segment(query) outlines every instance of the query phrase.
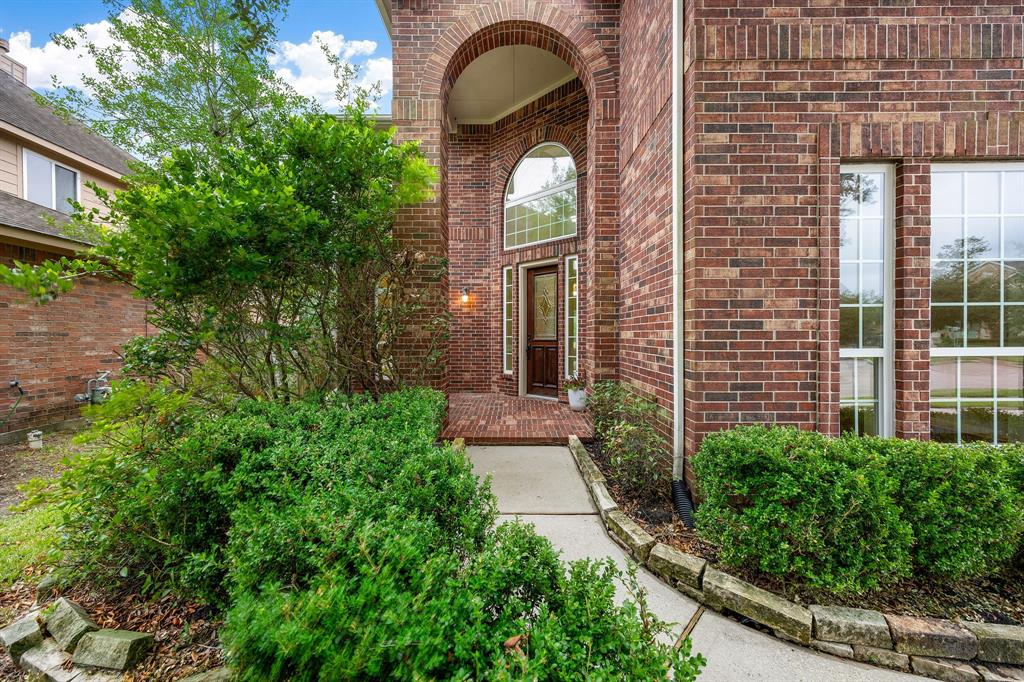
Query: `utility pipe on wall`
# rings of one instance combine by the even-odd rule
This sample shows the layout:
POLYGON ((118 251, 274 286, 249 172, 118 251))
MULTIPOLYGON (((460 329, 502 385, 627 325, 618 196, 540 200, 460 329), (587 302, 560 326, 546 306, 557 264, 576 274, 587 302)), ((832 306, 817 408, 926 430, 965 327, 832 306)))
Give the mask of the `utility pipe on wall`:
POLYGON ((672 0, 672 232, 672 258, 673 266, 672 283, 673 319, 673 480, 684 480, 685 437, 684 433, 684 291, 683 178, 683 121, 684 111, 683 70, 684 45, 683 36, 683 0, 672 0))

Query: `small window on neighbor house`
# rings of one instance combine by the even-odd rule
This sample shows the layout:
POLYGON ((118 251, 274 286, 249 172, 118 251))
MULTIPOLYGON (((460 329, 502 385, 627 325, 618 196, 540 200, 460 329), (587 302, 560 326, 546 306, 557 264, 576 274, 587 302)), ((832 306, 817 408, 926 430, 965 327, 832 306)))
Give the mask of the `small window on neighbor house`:
POLYGON ((67 168, 31 151, 24 150, 24 180, 25 198, 30 201, 69 214, 73 211, 69 201, 78 201, 78 175, 76 171, 67 168))
POLYGON ((504 213, 504 248, 511 249, 572 236, 577 234, 577 223, 576 168, 571 154, 563 146, 553 143, 544 143, 531 150, 519 161, 510 178, 505 196, 504 213))
POLYGON ((931 179, 931 347, 930 373, 931 439, 942 442, 965 443, 974 441, 1004 443, 1024 440, 1024 163, 934 164, 931 179))
POLYGON ((578 256, 570 256, 565 259, 566 271, 566 332, 565 347, 566 357, 565 361, 566 377, 572 377, 578 369, 578 256))
POLYGON ((514 322, 513 271, 512 267, 505 267, 502 272, 503 310, 503 329, 502 333, 503 347, 503 371, 510 374, 513 368, 514 322))
POLYGON ((863 435, 889 435, 893 390, 891 354, 892 324, 892 273, 893 218, 890 193, 890 168, 885 166, 851 166, 841 168, 840 206, 840 431, 863 435))

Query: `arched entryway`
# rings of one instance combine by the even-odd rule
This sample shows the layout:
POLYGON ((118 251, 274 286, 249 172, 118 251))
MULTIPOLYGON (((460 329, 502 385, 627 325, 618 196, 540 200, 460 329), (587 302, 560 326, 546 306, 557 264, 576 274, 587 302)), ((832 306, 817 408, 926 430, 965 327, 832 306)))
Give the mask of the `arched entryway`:
MULTIPOLYGON (((534 17, 501 18, 500 3, 487 12, 488 24, 480 12, 450 27, 439 39, 419 86, 420 102, 436 98, 441 127, 438 152, 441 174, 440 217, 447 240, 449 304, 453 322, 448 377, 450 391, 490 391, 512 396, 540 393, 528 372, 531 283, 549 281, 533 277, 535 268, 553 273, 557 294, 559 387, 548 394, 565 397, 560 384, 566 375, 580 369, 592 378, 612 377, 616 370, 615 237, 617 226, 617 113, 614 72, 608 57, 590 34, 565 13, 550 8, 534 17), (571 153, 577 172, 577 230, 565 237, 543 236, 526 244, 506 243, 505 195, 513 169, 530 150, 547 143, 558 144, 571 153), (520 92, 514 109, 485 112, 486 107, 466 106, 464 82, 485 59, 491 78, 500 78, 501 51, 514 53, 512 89, 524 79, 514 64, 539 63, 541 52, 567 67, 562 72, 551 66, 551 83, 526 83, 541 89, 532 100, 529 92, 520 92)), ((494 95, 493 83, 482 83, 476 91, 494 95)))

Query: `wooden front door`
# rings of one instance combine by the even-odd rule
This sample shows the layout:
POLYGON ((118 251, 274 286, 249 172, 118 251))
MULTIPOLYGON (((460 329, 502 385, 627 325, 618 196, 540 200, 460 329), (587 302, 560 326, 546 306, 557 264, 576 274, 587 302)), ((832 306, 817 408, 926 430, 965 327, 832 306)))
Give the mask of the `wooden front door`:
POLYGON ((533 395, 556 397, 558 385, 558 301, 557 265, 527 270, 526 322, 526 393, 533 395))

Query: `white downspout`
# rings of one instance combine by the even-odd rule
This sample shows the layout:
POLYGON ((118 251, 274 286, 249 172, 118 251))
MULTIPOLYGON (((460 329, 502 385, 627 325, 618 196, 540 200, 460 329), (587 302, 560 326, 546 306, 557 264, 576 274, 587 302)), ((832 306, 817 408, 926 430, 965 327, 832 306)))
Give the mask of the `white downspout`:
POLYGON ((684 433, 684 301, 684 269, 683 162, 683 120, 684 112, 683 67, 684 48, 683 39, 683 0, 673 0, 672 19, 672 238, 672 249, 673 349, 673 480, 684 479, 685 438, 684 433))

